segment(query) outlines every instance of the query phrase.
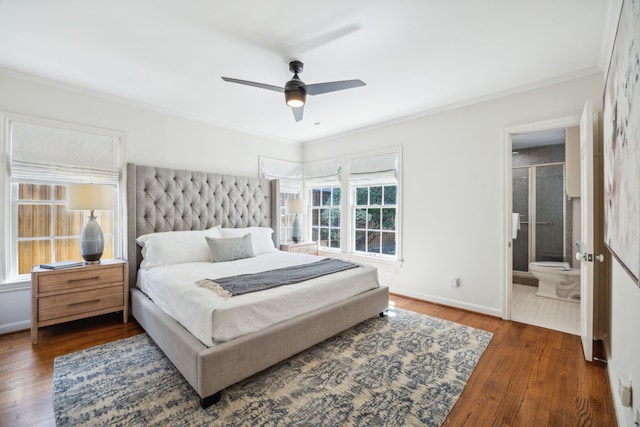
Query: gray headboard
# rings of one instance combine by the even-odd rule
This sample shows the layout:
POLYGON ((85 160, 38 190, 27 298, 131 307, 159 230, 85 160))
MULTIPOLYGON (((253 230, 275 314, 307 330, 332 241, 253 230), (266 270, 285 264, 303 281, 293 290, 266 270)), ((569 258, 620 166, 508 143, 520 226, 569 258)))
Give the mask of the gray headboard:
POLYGON ((136 243, 136 237, 149 233, 171 231, 202 230, 218 225, 229 228, 256 226, 272 227, 274 244, 279 247, 279 220, 277 199, 279 182, 263 179, 145 166, 127 163, 127 201, 128 251, 130 279, 130 286, 135 286, 138 267, 141 261, 141 253, 136 243))

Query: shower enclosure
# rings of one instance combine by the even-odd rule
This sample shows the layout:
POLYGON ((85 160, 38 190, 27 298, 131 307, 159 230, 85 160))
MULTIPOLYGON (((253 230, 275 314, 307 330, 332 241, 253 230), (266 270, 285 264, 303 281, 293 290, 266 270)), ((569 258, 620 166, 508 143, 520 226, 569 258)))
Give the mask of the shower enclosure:
POLYGON ((564 245, 565 202, 564 193, 564 163, 547 164, 526 166, 514 166, 512 173, 513 185, 513 212, 519 214, 521 226, 517 234, 517 238, 513 240, 513 271, 527 272, 529 262, 538 261, 564 261, 565 250, 564 245))

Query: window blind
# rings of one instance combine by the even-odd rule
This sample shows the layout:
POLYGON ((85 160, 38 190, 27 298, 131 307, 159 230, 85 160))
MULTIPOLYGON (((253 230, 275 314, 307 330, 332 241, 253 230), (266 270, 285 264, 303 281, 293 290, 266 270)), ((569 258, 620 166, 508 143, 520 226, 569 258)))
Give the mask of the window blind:
POLYGON ((384 182, 397 182, 399 166, 399 157, 398 153, 387 153, 389 154, 378 155, 351 159, 349 163, 349 183, 355 185, 366 185, 384 182))
POLYGON ((305 168, 305 185, 309 187, 325 187, 340 186, 341 164, 340 162, 328 162, 309 166, 305 168))
POLYGON ((260 174, 262 178, 269 179, 280 179, 280 189, 281 193, 300 194, 302 185, 302 165, 292 162, 288 162, 264 158, 260 158, 260 174))
POLYGON ((119 181, 121 163, 120 146, 120 140, 118 136, 96 134, 87 132, 17 121, 10 121, 10 127, 9 150, 10 160, 9 164, 12 181, 23 180, 54 181, 112 183, 119 181))

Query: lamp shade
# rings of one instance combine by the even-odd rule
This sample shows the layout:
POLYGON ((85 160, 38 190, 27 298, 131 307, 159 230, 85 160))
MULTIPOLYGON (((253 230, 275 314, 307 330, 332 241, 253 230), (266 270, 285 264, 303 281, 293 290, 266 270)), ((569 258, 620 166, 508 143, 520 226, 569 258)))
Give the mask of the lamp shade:
POLYGON ((72 184, 68 186, 67 203, 67 210, 112 210, 114 207, 114 190, 113 186, 92 184, 72 184))
POLYGON ((293 199, 286 199, 286 208, 288 213, 291 214, 301 214, 305 213, 305 209, 306 207, 304 201, 304 199, 295 198, 293 199))

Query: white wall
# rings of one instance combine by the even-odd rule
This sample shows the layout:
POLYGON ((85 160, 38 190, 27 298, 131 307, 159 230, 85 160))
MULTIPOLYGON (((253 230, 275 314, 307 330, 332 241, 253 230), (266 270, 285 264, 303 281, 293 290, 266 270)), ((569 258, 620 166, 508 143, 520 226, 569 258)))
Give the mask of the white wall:
POLYGON ((506 195, 505 185, 507 148, 504 138, 504 128, 579 115, 586 100, 592 99, 598 110, 602 93, 602 75, 595 75, 563 83, 393 124, 366 129, 346 135, 305 145, 304 162, 311 162, 371 150, 377 150, 400 145, 403 150, 402 176, 403 264, 388 283, 393 292, 495 315, 502 315, 502 298, 505 287, 504 274, 506 255, 505 223, 506 195), (449 276, 460 277, 460 286, 454 289, 449 286, 449 276))
MULTIPOLYGON (((258 176, 258 156, 265 156, 299 162, 303 148, 299 145, 272 140, 145 109, 112 97, 105 97, 42 82, 14 73, 0 71, 0 112, 24 114, 49 119, 126 132, 125 153, 126 161, 134 163, 248 176, 258 176)), ((30 328, 30 284, 0 285, 0 333, 30 328)), ((6 177, 4 161, 1 166, 0 186, 4 188, 6 177)), ((0 260, 3 268, 6 257, 4 244, 0 248, 0 260)), ((0 212, 0 223, 4 224, 6 205, 0 212)))
MULTIPOLYGON (((404 263, 392 276, 385 276, 393 292, 497 315, 501 314, 502 295, 505 284, 502 275, 506 254, 503 242, 505 191, 504 157, 505 153, 504 128, 579 115, 586 100, 593 99, 596 112, 602 110, 603 75, 598 75, 395 124, 377 127, 305 146, 304 161, 310 162, 399 145, 403 147, 403 236, 404 263), (448 286, 448 278, 453 275, 461 277, 461 286, 455 290, 448 286)), ((638 396, 640 387, 640 289, 613 259, 610 280, 610 328, 605 343, 608 353, 609 375, 620 425, 632 426, 636 409, 640 407, 638 396), (617 390, 618 378, 631 378, 635 393, 633 408, 622 408, 617 390)))
POLYGON ((634 426, 636 407, 640 412, 640 335, 638 331, 640 327, 640 288, 632 280, 617 261, 613 258, 611 272, 611 327, 608 342, 609 351, 608 362, 610 381, 616 404, 619 426, 634 426), (631 378, 633 390, 633 408, 622 407, 620 397, 618 393, 618 382, 619 378, 631 378))

